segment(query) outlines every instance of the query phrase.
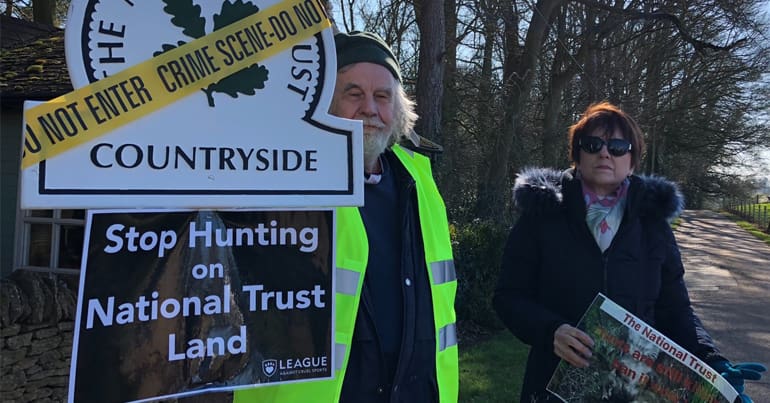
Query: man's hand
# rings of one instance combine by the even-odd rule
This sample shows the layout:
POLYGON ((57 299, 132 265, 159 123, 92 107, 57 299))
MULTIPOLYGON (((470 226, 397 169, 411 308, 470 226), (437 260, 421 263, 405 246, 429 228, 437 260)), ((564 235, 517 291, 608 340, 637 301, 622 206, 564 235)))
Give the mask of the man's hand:
POLYGON ((557 356, 576 367, 583 368, 589 367, 589 363, 588 359, 592 356, 592 350, 594 343, 590 336, 578 329, 567 324, 563 324, 557 328, 554 334, 554 352, 557 356))

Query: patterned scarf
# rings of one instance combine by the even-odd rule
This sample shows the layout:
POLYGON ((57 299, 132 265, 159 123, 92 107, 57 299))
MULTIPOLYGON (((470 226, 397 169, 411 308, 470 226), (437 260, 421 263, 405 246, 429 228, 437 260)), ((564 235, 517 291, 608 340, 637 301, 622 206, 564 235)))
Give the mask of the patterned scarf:
POLYGON ((621 184, 612 194, 605 196, 599 196, 592 192, 583 184, 582 188, 585 202, 587 207, 586 222, 594 237, 598 245, 603 253, 609 247, 619 227, 622 220, 626 202, 627 191, 631 180, 627 178, 621 184))

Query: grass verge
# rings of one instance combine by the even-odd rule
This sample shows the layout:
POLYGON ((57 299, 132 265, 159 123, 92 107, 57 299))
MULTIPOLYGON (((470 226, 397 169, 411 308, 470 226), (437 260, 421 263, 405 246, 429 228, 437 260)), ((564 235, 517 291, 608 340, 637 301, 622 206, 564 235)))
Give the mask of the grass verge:
POLYGON ((753 235, 760 240, 770 245, 770 235, 764 232, 759 229, 753 224, 749 222, 744 220, 737 216, 725 211, 721 211, 721 215, 722 214, 728 217, 732 220, 736 222, 736 224, 745 230, 753 235))
POLYGON ((469 403, 518 402, 526 361, 528 347, 512 336, 510 332, 504 330, 495 334, 488 339, 464 350, 461 348, 459 356, 459 403, 469 403))

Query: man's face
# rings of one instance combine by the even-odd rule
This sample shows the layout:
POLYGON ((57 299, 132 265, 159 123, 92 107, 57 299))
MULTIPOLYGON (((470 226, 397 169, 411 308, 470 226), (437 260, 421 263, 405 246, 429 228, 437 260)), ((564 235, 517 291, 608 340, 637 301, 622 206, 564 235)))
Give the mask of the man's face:
POLYGON ((363 121, 365 156, 377 156, 385 150, 393 131, 394 102, 396 83, 395 79, 388 69, 378 64, 363 62, 350 65, 338 71, 333 101, 330 112, 336 116, 363 121))

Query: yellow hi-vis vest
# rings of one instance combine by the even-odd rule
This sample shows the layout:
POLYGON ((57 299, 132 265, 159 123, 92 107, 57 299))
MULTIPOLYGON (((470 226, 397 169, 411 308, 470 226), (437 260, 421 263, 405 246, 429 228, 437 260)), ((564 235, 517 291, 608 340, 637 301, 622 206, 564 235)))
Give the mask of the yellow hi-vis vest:
MULTIPOLYGON (((440 403, 455 403, 458 399, 458 352, 456 332, 456 319, 454 307, 457 284, 445 207, 432 176, 429 158, 394 145, 392 149, 416 183, 418 205, 427 271, 430 279, 436 340, 436 372, 440 403)), ((334 342, 335 367, 333 379, 274 385, 234 391, 234 403, 271 402, 279 403, 338 402, 350 353, 350 349, 368 258, 368 240, 363 222, 357 207, 343 207, 336 210, 337 223, 336 232, 337 247, 335 277, 336 295, 334 342)))

